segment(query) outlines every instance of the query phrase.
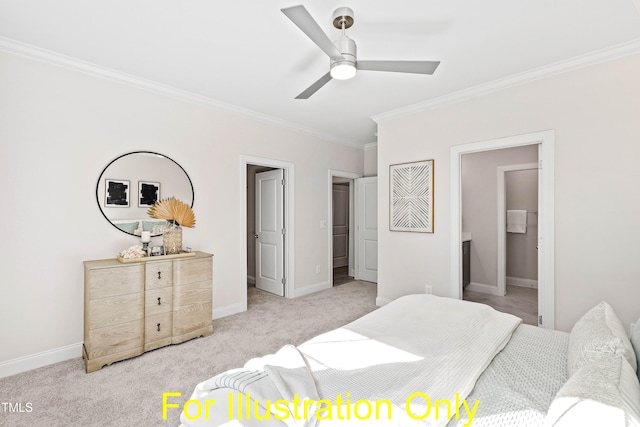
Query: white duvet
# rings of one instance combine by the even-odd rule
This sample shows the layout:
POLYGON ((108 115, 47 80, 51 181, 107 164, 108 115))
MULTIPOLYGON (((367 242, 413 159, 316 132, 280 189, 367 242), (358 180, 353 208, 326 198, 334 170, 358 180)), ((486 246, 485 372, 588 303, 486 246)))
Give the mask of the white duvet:
MULTIPOLYGON (((239 421, 231 421, 227 418, 188 420, 184 413, 180 420, 187 426, 224 426, 275 425, 331 427, 335 425, 426 426, 444 426, 450 419, 463 418, 472 420, 474 412, 482 402, 469 402, 465 400, 478 378, 496 355, 505 346, 521 319, 495 310, 485 305, 429 295, 409 295, 401 298, 343 327, 315 337, 297 348, 304 361, 303 370, 299 362, 291 383, 287 386, 287 369, 277 369, 280 387, 289 390, 287 399, 279 391, 271 397, 252 393, 259 405, 258 414, 268 420, 256 422, 254 413, 244 411, 239 421), (310 396, 308 381, 300 379, 300 372, 306 372, 316 386, 317 397, 309 398, 307 418, 303 418, 305 405, 302 395, 310 396), (290 408, 290 413, 274 404, 279 400, 290 408), (296 382, 308 385, 296 394, 296 382)), ((219 378, 215 381, 209 380, 199 384, 192 398, 204 401, 213 396, 220 398, 240 393, 219 378)), ((265 366, 285 366, 290 362, 271 355, 267 364, 253 360, 244 367, 248 371, 259 371, 264 378, 265 366)))

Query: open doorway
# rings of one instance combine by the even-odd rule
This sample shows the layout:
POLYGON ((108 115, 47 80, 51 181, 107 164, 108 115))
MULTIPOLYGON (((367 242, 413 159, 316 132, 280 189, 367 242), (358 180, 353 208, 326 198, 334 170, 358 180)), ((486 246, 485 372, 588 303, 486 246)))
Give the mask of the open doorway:
POLYGON ((352 215, 351 213, 353 208, 352 197, 353 180, 348 178, 333 177, 332 190, 332 233, 333 251, 332 258, 333 266, 332 270, 334 286, 350 282, 354 279, 349 267, 352 262, 353 256, 353 234, 352 215))
POLYGON ((329 201, 328 224, 329 254, 329 278, 331 286, 339 285, 354 280, 355 275, 355 201, 354 197, 355 189, 354 184, 356 179, 362 176, 359 174, 333 170, 329 170, 328 178, 329 188, 328 203, 329 201))
POLYGON ((538 325, 537 266, 537 241, 538 233, 536 217, 538 209, 538 145, 526 145, 464 154, 461 163, 461 193, 463 245, 463 278, 463 299, 487 304, 501 311, 510 313, 522 318, 525 324, 538 325))
POLYGON ((284 287, 286 280, 284 272, 284 237, 285 233, 284 222, 284 173, 283 169, 248 164, 247 170, 247 284, 279 296, 284 296, 284 287))
MULTIPOLYGON (((537 219, 538 237, 537 244, 538 266, 538 318, 536 324, 543 327, 553 329, 555 324, 555 303, 554 292, 555 274, 554 251, 554 142, 555 138, 554 131, 550 130, 454 146, 450 150, 450 188, 451 192, 450 203, 451 225, 450 235, 451 253, 451 297, 461 299, 463 295, 463 238, 466 238, 464 219, 462 215, 462 155, 514 147, 535 146, 538 151, 538 209, 537 219)), ((475 268, 484 268, 489 272, 489 267, 480 264, 475 268)), ((497 286, 491 286, 497 296, 498 292, 497 286)), ((497 263, 491 267, 496 272, 497 263)), ((493 178, 495 183, 495 168, 493 178)), ((498 233, 493 233, 496 239, 498 233)), ((472 235, 472 240, 477 237, 472 235)))
POLYGON ((538 290, 538 238, 539 178, 538 161, 534 163, 517 164, 498 167, 497 195, 498 197, 497 224, 506 226, 499 226, 497 230, 498 244, 498 261, 497 282, 499 295, 507 295, 510 286, 522 287, 538 290))
POLYGON ((293 298, 294 281, 293 268, 294 235, 294 165, 290 163, 271 159, 249 156, 241 156, 241 185, 245 190, 245 197, 241 198, 242 202, 241 211, 245 218, 242 231, 245 260, 242 265, 243 275, 246 279, 246 285, 242 287, 242 309, 247 310, 247 288, 259 282, 260 271, 256 268, 258 260, 256 256, 258 251, 256 242, 260 240, 261 230, 256 229, 257 217, 256 194, 257 196, 256 176, 263 174, 269 179, 264 180, 265 197, 271 199, 273 195, 271 190, 275 190, 277 184, 282 191, 280 202, 274 197, 274 206, 279 205, 282 212, 282 218, 281 225, 274 225, 278 221, 270 223, 274 226, 267 227, 269 231, 279 234, 281 245, 271 245, 266 249, 272 253, 267 254, 270 267, 264 273, 269 278, 280 284, 280 290, 276 294, 289 298, 293 298), (275 172, 278 176, 270 177, 266 176, 271 172, 275 172))

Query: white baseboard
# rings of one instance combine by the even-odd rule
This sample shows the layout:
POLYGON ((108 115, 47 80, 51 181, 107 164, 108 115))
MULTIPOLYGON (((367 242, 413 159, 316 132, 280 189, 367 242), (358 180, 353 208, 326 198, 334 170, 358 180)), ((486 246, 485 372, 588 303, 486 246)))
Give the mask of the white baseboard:
POLYGON ((255 285, 256 283, 256 281, 255 276, 247 276, 247 282, 250 284, 255 285))
POLYGON ((506 284, 509 285, 537 289, 538 287, 538 282, 537 280, 521 278, 507 276, 506 279, 506 284))
POLYGON ((246 302, 242 303, 231 304, 226 306, 220 307, 215 307, 213 310, 213 319, 217 319, 243 312, 247 310, 246 302))
POLYGON ((328 280, 324 282, 322 282, 315 284, 309 285, 298 289, 294 289, 294 293, 293 298, 299 297, 317 292, 331 288, 331 284, 328 280))
MULTIPOLYGON (((2 362, 0 362, 0 378, 3 378, 56 363, 75 358, 82 357, 82 342, 70 345, 2 362)), ((218 307, 213 310, 213 319, 217 319, 241 312, 246 311, 246 304, 238 303, 222 307, 218 307)))
POLYGON ((464 289, 467 290, 472 291, 489 294, 493 295, 500 296, 497 286, 494 286, 480 283, 472 282, 464 289))
POLYGON ((78 357, 82 357, 82 346, 82 342, 46 351, 2 362, 0 364, 0 378, 6 377, 20 373, 49 365, 78 357))
POLYGON ((392 300, 387 298, 381 297, 376 297, 375 304, 376 302, 376 306, 383 306, 391 302, 392 302, 392 300))

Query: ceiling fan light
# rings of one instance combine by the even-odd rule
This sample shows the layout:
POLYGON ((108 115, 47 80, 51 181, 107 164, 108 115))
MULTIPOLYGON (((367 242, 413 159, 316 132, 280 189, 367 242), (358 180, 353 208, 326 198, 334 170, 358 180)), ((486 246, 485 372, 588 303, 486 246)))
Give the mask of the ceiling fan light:
POLYGON ((353 78, 356 74, 356 67, 354 63, 347 61, 339 62, 332 65, 330 72, 332 78, 339 80, 347 80, 353 78))

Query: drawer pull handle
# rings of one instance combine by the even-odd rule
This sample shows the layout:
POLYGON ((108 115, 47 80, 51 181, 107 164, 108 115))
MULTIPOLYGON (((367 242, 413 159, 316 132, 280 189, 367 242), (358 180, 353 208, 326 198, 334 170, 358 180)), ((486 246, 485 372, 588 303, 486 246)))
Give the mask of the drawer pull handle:
POLYGON ((161 279, 161 271, 158 271, 158 279, 161 279))
POLYGON ((159 333, 160 329, 160 323, 157 323, 157 330, 159 333))
POLYGON ((161 297, 159 297, 157 298, 158 302, 158 305, 161 305, 161 297))

